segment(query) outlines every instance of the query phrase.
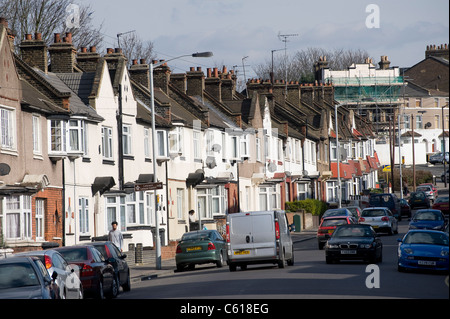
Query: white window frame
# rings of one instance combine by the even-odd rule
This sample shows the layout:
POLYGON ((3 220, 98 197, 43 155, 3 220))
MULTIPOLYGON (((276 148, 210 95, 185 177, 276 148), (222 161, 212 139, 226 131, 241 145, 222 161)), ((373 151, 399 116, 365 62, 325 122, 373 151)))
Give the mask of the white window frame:
POLYGON ((242 160, 245 157, 249 158, 249 141, 248 134, 245 134, 240 137, 240 156, 242 160))
POLYGON ((84 120, 75 118, 68 121, 68 132, 67 136, 68 140, 68 153, 82 153, 83 155, 87 155, 87 139, 86 124, 84 120), (72 139, 73 133, 76 136, 78 145, 74 145, 72 139), (76 123, 76 125, 72 124, 76 123))
POLYGON ((232 135, 231 138, 231 160, 240 160, 240 145, 239 136, 236 135, 232 135))
POLYGON ((88 234, 89 232, 89 198, 85 197, 79 197, 78 200, 79 230, 81 234, 88 234))
POLYGON ((16 114, 15 109, 7 108, 3 106, 0 106, 0 145, 1 149, 8 150, 16 150, 16 114))
POLYGON ((33 154, 38 155, 42 155, 41 131, 41 127, 40 123, 41 123, 39 115, 33 115, 32 118, 32 128, 33 148, 33 154))
POLYGON ((304 200, 309 198, 308 184, 306 183, 297 183, 297 200, 304 200))
POLYGON ((119 228, 122 232, 126 230, 126 201, 125 196, 121 195, 113 196, 105 196, 105 207, 106 217, 105 215, 106 228, 108 231, 112 229, 112 225, 110 224, 114 221, 117 221, 119 225, 118 224, 119 228))
POLYGON ((156 157, 159 158, 167 158, 168 156, 168 148, 167 131, 163 130, 156 130, 156 141, 157 145, 156 152, 157 152, 156 157))
POLYGON ((332 160, 336 161, 337 159, 337 141, 332 139, 330 139, 330 160, 332 160))
POLYGON ((122 146, 123 154, 126 155, 130 156, 133 155, 132 148, 132 126, 129 124, 123 124, 122 127, 122 146))
POLYGON ((256 137, 256 160, 260 162, 261 162, 261 139, 258 137, 256 137))
POLYGON ((36 198, 35 203, 35 211, 36 209, 35 218, 36 238, 38 240, 44 240, 45 230, 45 199, 41 198, 36 198))
POLYGON ((150 158, 150 129, 148 128, 144 128, 144 155, 146 159, 150 158))
POLYGON ((113 160, 114 156, 113 155, 113 131, 111 127, 103 126, 101 127, 102 147, 102 153, 103 159, 109 160, 113 160))
POLYGON ((259 209, 263 211, 267 210, 278 209, 279 202, 278 197, 277 185, 266 185, 264 186, 259 186, 258 190, 259 194, 258 193, 259 203, 259 209))
POLYGON ((227 189, 222 185, 218 185, 218 186, 206 188, 197 188, 197 210, 202 220, 208 220, 213 219, 214 216, 222 216, 227 214, 228 208, 227 193, 227 189), (200 207, 201 203, 200 198, 204 198, 204 202, 206 206, 204 210, 200 207), (217 203, 218 210, 214 212, 214 203, 217 203))
POLYGON ((50 119, 48 127, 49 135, 48 133, 49 141, 49 154, 60 154, 65 155, 67 151, 67 128, 68 124, 67 121, 63 120, 54 119, 50 119))
POLYGON ((193 130, 193 155, 194 159, 201 159, 201 131, 199 130, 193 130))
POLYGON ((17 196, 13 195, 11 196, 5 197, 4 202, 4 216, 5 220, 4 224, 5 234, 5 240, 30 240, 32 237, 32 213, 31 196, 27 195, 19 195, 17 196), (15 226, 12 219, 14 215, 16 220, 15 226), (15 228, 14 233, 10 232, 15 228))
POLYGON ((181 127, 177 126, 169 132, 169 152, 170 154, 174 154, 181 155, 183 152, 183 127, 181 127))
POLYGON ((181 220, 185 219, 184 216, 184 189, 182 188, 177 188, 176 190, 176 194, 177 212, 177 218, 181 220))

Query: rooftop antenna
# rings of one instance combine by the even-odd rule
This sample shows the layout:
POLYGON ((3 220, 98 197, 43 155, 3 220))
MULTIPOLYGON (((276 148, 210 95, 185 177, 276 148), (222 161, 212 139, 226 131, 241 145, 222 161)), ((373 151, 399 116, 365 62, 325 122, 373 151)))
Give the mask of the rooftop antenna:
POLYGON ((287 67, 287 46, 288 38, 298 36, 298 34, 281 34, 279 31, 278 37, 280 40, 280 41, 284 42, 285 46, 284 50, 285 50, 285 89, 285 94, 287 94, 287 80, 288 82, 287 76, 288 72, 287 67))
POLYGON ((123 35, 128 34, 136 31, 134 30, 130 31, 128 31, 123 33, 119 33, 117 34, 118 48, 120 48, 120 37, 123 35))
POLYGON ((246 96, 248 99, 248 93, 246 81, 246 76, 245 69, 244 60, 248 58, 250 56, 246 56, 242 58, 242 64, 244 75, 244 81, 246 88, 246 96))

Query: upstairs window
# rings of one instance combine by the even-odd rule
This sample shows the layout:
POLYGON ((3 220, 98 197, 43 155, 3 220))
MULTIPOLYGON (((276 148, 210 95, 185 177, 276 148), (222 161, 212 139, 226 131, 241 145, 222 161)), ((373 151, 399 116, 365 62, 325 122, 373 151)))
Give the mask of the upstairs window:
POLYGON ((1 148, 4 149, 15 150, 15 139, 16 131, 15 118, 15 114, 14 110, 12 110, 0 107, 0 116, 1 138, 1 148))
POLYGON ((102 155, 104 159, 111 160, 113 159, 113 145, 112 128, 108 127, 102 127, 102 155))
POLYGON ((53 153, 66 153, 67 145, 66 147, 67 142, 66 131, 67 122, 63 120, 50 120, 49 132, 50 144, 50 152, 53 153))

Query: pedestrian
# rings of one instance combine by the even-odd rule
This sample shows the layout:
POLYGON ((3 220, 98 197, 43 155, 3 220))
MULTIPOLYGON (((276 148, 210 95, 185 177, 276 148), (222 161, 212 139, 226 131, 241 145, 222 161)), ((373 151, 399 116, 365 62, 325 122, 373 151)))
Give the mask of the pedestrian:
POLYGON ((113 221, 111 225, 112 225, 112 229, 109 232, 108 236, 108 240, 110 241, 117 246, 121 253, 122 251, 123 253, 123 236, 120 230, 117 228, 118 224, 116 221, 113 221))

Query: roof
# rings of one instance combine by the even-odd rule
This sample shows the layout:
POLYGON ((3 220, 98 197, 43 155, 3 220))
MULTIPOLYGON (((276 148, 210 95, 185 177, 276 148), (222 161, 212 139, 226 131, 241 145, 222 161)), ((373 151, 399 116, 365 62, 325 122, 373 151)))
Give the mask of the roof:
POLYGON ((22 99, 21 103, 27 107, 36 111, 41 112, 47 114, 53 114, 57 113, 62 114, 69 114, 69 111, 56 105, 41 93, 37 90, 29 83, 22 79, 21 81, 22 91, 22 99))

